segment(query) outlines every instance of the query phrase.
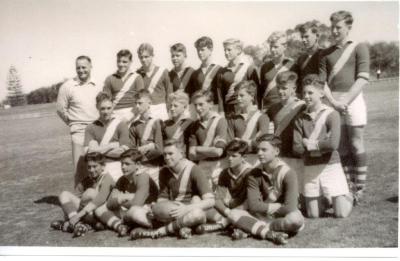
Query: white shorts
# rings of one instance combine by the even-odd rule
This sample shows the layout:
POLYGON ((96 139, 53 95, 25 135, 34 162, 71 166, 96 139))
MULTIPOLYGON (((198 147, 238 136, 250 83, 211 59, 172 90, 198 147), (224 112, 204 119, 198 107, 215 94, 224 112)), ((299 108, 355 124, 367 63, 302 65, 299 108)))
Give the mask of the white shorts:
POLYGON ((223 169, 227 167, 227 163, 226 159, 223 159, 219 160, 211 161, 203 160, 205 161, 200 161, 198 165, 206 176, 209 181, 210 181, 210 185, 214 188, 217 186, 218 182, 219 176, 223 169))
POLYGON ((78 123, 70 126, 70 129, 71 139, 73 143, 83 146, 84 144, 84 138, 85 130, 88 125, 89 124, 78 123))
POLYGON ((113 111, 113 116, 121 120, 122 121, 126 122, 130 122, 134 117, 134 115, 133 108, 121 108, 123 109, 118 109, 113 111))
POLYGON ((304 163, 303 159, 297 158, 281 157, 281 160, 285 162, 297 175, 299 192, 301 194, 303 194, 303 188, 304 186, 303 182, 304 170, 304 163))
POLYGON ((121 162, 119 161, 109 161, 111 162, 106 162, 104 171, 110 174, 115 182, 123 175, 121 167, 121 162))
POLYGON ((318 165, 304 166, 304 197, 318 197, 320 196, 333 197, 349 194, 349 190, 346 178, 342 167, 340 163, 333 164, 322 164, 318 165))
POLYGON ((160 119, 164 121, 168 119, 169 119, 169 117, 166 105, 165 103, 160 103, 162 104, 152 105, 150 107, 150 114, 155 118, 156 118, 160 119))
MULTIPOLYGON (((362 93, 360 93, 347 108, 347 113, 344 115, 342 115, 345 124, 349 126, 365 126, 367 123, 367 110, 365 101, 362 93)), ((347 94, 348 93, 342 92, 332 92, 333 97, 337 100, 340 100, 343 96, 347 94)))

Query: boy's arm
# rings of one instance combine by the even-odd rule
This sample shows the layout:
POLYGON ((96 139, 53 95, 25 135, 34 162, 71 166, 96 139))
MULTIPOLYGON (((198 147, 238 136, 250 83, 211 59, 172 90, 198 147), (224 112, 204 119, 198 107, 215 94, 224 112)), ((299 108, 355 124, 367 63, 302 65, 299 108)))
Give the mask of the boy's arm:
POLYGON ((256 126, 257 129, 255 137, 251 140, 250 145, 250 147, 251 151, 255 151, 257 147, 257 141, 256 143, 257 138, 263 136, 261 135, 267 134, 269 130, 270 120, 267 114, 263 113, 262 114, 259 119, 256 126))
POLYGON ((126 123, 122 122, 118 125, 116 132, 117 130, 118 136, 118 143, 114 143, 112 142, 105 147, 104 150, 106 151, 102 152, 107 156, 113 158, 119 158, 122 153, 128 149, 130 144, 128 127, 127 127, 126 123))
POLYGON ((119 189, 115 188, 113 188, 107 201, 106 205, 107 209, 112 210, 118 209, 119 208, 121 203, 120 203, 118 199, 121 192, 119 189))
POLYGON ((305 148, 303 142, 303 135, 302 126, 302 121, 300 117, 297 117, 294 124, 293 137, 293 146, 292 151, 295 156, 301 157, 305 152, 305 148))
POLYGON ((263 199, 262 201, 262 196, 259 188, 259 184, 256 177, 255 176, 250 174, 247 178, 247 195, 249 211, 255 213, 262 213, 266 214, 268 210, 268 203, 264 203, 263 199))
POLYGON ((150 178, 147 173, 143 173, 136 176, 136 182, 137 180, 135 195, 133 199, 129 202, 130 207, 133 206, 143 206, 145 203, 149 195, 150 187, 150 178))
POLYGON ((166 95, 165 100, 166 104, 168 104, 169 96, 173 91, 173 86, 169 76, 168 71, 166 68, 163 74, 164 74, 164 78, 165 94, 166 95))
POLYGON ((203 146, 197 146, 196 149, 196 155, 198 160, 209 158, 221 157, 226 146, 227 135, 227 131, 228 127, 225 118, 221 118, 218 123, 216 128, 214 142, 213 140, 213 145, 209 147, 203 146))
POLYGON ((290 170, 285 176, 283 180, 283 184, 282 188, 284 189, 284 201, 280 208, 276 210, 276 214, 280 216, 285 216, 285 215, 298 209, 298 184, 297 177, 296 173, 292 170, 290 170))
POLYGON ((110 77, 107 77, 104 82, 103 88, 103 92, 107 93, 111 98, 113 101, 114 99, 114 98, 112 94, 112 89, 110 77))
POLYGON ((318 150, 323 153, 324 152, 331 152, 338 149, 340 140, 341 130, 340 114, 336 111, 333 111, 327 118, 326 122, 327 130, 330 135, 322 140, 318 140, 317 142, 318 146, 317 150, 318 150))
POLYGON ((65 124, 69 125, 68 109, 69 107, 69 98, 68 87, 65 82, 60 88, 57 98, 57 113, 62 120, 63 120, 65 124))

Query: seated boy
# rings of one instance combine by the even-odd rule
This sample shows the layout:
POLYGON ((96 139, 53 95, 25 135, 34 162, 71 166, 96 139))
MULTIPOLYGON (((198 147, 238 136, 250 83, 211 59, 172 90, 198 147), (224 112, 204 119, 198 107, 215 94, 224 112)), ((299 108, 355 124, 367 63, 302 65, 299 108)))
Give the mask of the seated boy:
POLYGON ((349 192, 348 186, 337 149, 338 149, 340 137, 340 117, 339 113, 330 107, 323 104, 321 99, 324 97, 324 82, 319 80, 318 75, 307 75, 303 81, 303 98, 307 106, 306 110, 296 119, 293 136, 293 152, 299 156, 303 156, 304 160, 304 182, 303 190, 305 198, 307 216, 313 218, 320 217, 324 211, 323 200, 325 196, 332 199, 334 214, 337 217, 346 217, 351 213, 353 202, 353 198, 349 192))
POLYGON ((146 216, 150 209, 150 203, 154 202, 157 198, 158 193, 158 189, 155 183, 141 167, 140 163, 142 156, 138 150, 134 149, 130 149, 121 154, 121 163, 123 175, 116 183, 106 203, 95 210, 95 216, 110 228, 117 232, 122 237, 128 235, 129 230, 131 225, 137 225, 147 227, 152 227, 152 224, 148 222, 146 216))
POLYGON ((216 185, 220 173, 225 166, 225 162, 222 156, 226 145, 227 133, 227 123, 225 119, 216 112, 212 111, 213 103, 213 96, 211 92, 201 90, 193 94, 192 100, 199 118, 192 125, 189 138, 189 159, 193 161, 199 161, 199 167, 202 168, 211 184, 216 185))
POLYGON ((164 159, 167 165, 160 170, 160 193, 158 197, 157 203, 153 205, 151 215, 147 215, 166 225, 154 230, 138 228, 132 230, 131 235, 132 239, 145 238, 154 238, 177 234, 182 238, 189 238, 191 235, 191 227, 197 226, 206 222, 205 210, 212 208, 215 202, 213 194, 205 176, 197 165, 190 161, 184 158, 183 153, 176 140, 167 140, 164 144, 164 159))
POLYGON ((142 160, 142 164, 146 169, 147 172, 156 183, 158 186, 158 177, 159 167, 162 163, 162 143, 163 143, 161 127, 161 121, 150 113, 151 100, 151 96, 148 90, 141 90, 135 95, 136 105, 136 117, 130 125, 129 128, 129 135, 132 146, 137 148, 144 157, 142 160))
POLYGON ((235 87, 236 97, 236 114, 228 119, 228 134, 229 140, 236 139, 240 139, 247 142, 248 151, 246 151, 246 159, 251 165, 255 165, 258 160, 256 153, 256 139, 262 135, 268 133, 270 124, 268 116, 257 108, 256 101, 256 97, 257 85, 252 81, 242 81, 235 87))
POLYGON ((185 62, 187 55, 186 47, 181 43, 177 43, 172 45, 170 49, 171 55, 171 60, 174 67, 169 73, 169 77, 171 81, 173 87, 173 91, 181 90, 183 91, 187 90, 188 85, 190 85, 190 81, 192 81, 192 77, 194 70, 191 66, 186 66, 185 62))
POLYGON ((146 43, 142 43, 139 47, 137 52, 142 66, 137 72, 143 77, 145 88, 150 94, 152 103, 151 108, 151 114, 156 117, 162 120, 168 119, 168 115, 167 111, 166 104, 168 100, 168 96, 172 93, 172 85, 169 78, 168 70, 154 64, 153 63, 154 50, 151 44, 146 43))
POLYGON ((88 171, 89 175, 78 185, 79 190, 83 192, 80 197, 64 190, 59 196, 59 200, 66 219, 65 221, 56 221, 52 222, 51 227, 66 232, 73 232, 75 237, 83 236, 87 231, 93 227, 97 229, 102 229, 102 227, 94 216, 93 211, 100 205, 104 204, 111 191, 111 189, 115 183, 112 177, 108 173, 104 172, 105 166, 105 157, 99 153, 94 152, 86 154, 85 159, 87 163, 88 171))
POLYGON ((103 154, 106 158, 105 171, 111 175, 115 182, 122 174, 119 158, 122 153, 129 148, 129 137, 127 124, 113 115, 113 104, 109 95, 104 92, 100 92, 96 98, 96 105, 99 112, 99 119, 88 125, 85 131, 84 150, 87 152, 97 152, 103 154))
POLYGON ((182 90, 178 90, 170 95, 169 100, 169 111, 170 119, 164 121, 162 126, 163 136, 163 140, 172 139, 177 140, 182 147, 185 157, 187 157, 187 151, 186 144, 188 144, 189 135, 190 127, 193 121, 189 116, 187 111, 189 103, 189 98, 187 94, 182 90))
POLYGON ((257 91, 259 83, 259 79, 258 74, 254 65, 253 65, 250 57, 246 57, 243 53, 243 42, 238 39, 231 39, 224 40, 223 45, 224 49, 225 57, 229 63, 225 66, 226 71, 223 74, 222 79, 230 79, 228 83, 229 83, 228 88, 221 90, 224 103, 224 110, 227 117, 235 113, 236 96, 235 89, 236 85, 243 81, 253 81, 256 87, 256 90, 254 94, 254 100, 256 105, 258 101, 257 96, 257 91), (234 75, 229 75, 226 73, 232 74, 234 75))

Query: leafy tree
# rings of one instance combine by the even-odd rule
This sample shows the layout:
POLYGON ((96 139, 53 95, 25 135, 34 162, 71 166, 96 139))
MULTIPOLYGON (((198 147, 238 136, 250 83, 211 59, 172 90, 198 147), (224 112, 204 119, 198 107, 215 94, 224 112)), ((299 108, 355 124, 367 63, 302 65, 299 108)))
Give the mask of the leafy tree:
POLYGON ((371 74, 374 74, 379 68, 382 72, 381 77, 391 77, 399 75, 399 46, 398 42, 378 42, 369 46, 370 54, 370 66, 371 74))
POLYGON ((14 66, 10 66, 7 79, 7 92, 8 90, 7 98, 11 106, 18 106, 25 105, 26 103, 25 95, 23 94, 22 87, 19 74, 18 74, 17 70, 14 66))

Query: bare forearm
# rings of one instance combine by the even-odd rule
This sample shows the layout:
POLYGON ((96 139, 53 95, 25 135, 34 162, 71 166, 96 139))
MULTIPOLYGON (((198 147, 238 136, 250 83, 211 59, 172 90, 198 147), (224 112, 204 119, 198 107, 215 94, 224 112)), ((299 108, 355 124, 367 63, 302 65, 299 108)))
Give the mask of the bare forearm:
POLYGON ((347 104, 348 105, 360 94, 363 88, 368 82, 367 80, 362 78, 358 78, 354 84, 352 86, 345 97, 344 96, 343 102, 347 104))

